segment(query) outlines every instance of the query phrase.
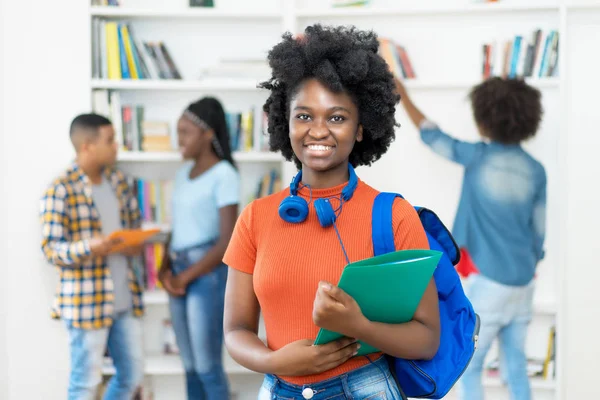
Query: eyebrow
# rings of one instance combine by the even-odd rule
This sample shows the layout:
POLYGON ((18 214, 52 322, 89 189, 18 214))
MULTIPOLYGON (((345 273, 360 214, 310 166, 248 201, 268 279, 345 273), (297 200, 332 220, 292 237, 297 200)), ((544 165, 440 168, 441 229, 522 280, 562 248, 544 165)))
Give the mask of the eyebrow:
MULTIPOLYGON (((348 113, 350 113, 350 112, 347 108, 340 106, 335 106, 330 108, 329 107, 328 111, 344 111, 348 113)), ((293 111, 300 110, 312 111, 312 108, 305 106, 296 106, 293 111)))

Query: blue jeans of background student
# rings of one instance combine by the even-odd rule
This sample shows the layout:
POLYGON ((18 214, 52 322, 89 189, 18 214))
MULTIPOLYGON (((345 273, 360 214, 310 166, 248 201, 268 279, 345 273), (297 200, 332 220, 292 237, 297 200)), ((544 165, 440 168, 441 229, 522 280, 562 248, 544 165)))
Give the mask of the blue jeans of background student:
MULTIPOLYGON (((174 332, 186 374, 187 395, 189 400, 225 400, 229 398, 227 377, 224 370, 222 357, 224 297, 227 275, 227 267, 222 263, 211 272, 198 278, 187 286, 185 295, 180 297, 170 296, 169 305, 174 332)), ((202 258, 212 244, 207 244, 172 253, 172 261, 173 271, 175 275, 188 268, 202 258)))
POLYGON ((395 381, 392 376, 386 358, 382 357, 372 363, 345 374, 314 384, 297 385, 291 384, 272 375, 266 375, 258 396, 258 400, 285 400, 309 398, 316 400, 368 399, 373 400, 401 400, 402 396, 395 381))
POLYGON ((527 360, 525 348, 528 326, 532 317, 534 286, 534 280, 525 286, 509 286, 503 285, 481 275, 471 275, 467 284, 467 295, 481 319, 481 324, 477 349, 469 366, 461 378, 460 390, 461 400, 480 400, 484 398, 483 389, 481 381, 485 358, 495 338, 499 338, 499 350, 501 354, 501 361, 502 377, 506 379, 512 400, 531 400, 529 380, 527 373, 527 360))
POLYGON ((71 368, 68 392, 68 400, 94 400, 97 388, 101 381, 103 359, 107 345, 115 367, 116 372, 110 381, 104 396, 104 400, 130 400, 137 387, 143 381, 143 357, 142 324, 141 320, 132 316, 130 311, 116 315, 112 326, 107 328, 88 330, 67 326, 69 339, 71 364, 71 368))

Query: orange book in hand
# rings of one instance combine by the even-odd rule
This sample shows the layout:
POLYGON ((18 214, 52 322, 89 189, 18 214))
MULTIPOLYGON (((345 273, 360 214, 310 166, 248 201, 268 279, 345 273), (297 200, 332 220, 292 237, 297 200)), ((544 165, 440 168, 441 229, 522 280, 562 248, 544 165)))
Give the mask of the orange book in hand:
POLYGON ((119 239, 122 241, 113 248, 112 252, 118 252, 126 248, 140 245, 152 237, 159 233, 160 233, 160 229, 154 228, 156 229, 149 229, 145 230, 141 229, 127 229, 116 231, 110 234, 111 239, 119 239))

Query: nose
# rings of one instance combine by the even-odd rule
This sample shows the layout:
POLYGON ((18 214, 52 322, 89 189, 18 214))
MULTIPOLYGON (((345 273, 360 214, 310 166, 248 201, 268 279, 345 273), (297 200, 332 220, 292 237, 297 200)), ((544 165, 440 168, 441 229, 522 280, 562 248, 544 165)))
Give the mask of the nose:
POLYGON ((326 121, 320 120, 315 120, 315 122, 311 128, 309 134, 312 137, 316 139, 322 139, 327 137, 330 133, 329 129, 326 123, 326 121))

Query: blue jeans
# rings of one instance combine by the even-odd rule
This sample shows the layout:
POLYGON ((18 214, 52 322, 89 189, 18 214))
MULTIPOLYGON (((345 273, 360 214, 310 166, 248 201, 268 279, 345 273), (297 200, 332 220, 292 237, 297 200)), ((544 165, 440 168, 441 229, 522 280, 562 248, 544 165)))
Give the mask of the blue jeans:
POLYGON ((143 377, 142 323, 140 319, 133 317, 130 311, 116 315, 110 328, 87 330, 67 326, 70 346, 71 368, 68 392, 68 400, 93 400, 98 386, 101 382, 103 358, 107 345, 117 373, 112 377, 104 396, 104 400, 130 400, 137 387, 141 384, 143 377))
POLYGON ((478 347, 468 368, 462 376, 460 386, 461 400, 480 400, 484 398, 483 389, 481 381, 485 358, 495 338, 499 338, 499 343, 502 377, 506 379, 512 400, 531 400, 529 380, 527 373, 527 360, 525 348, 528 325, 532 317, 534 281, 525 286, 505 286, 479 274, 470 276, 467 288, 467 294, 475 310, 479 314, 481 321, 478 343, 478 347))
MULTIPOLYGON (((185 295, 180 297, 170 296, 169 305, 174 332, 186 374, 187 395, 189 400, 225 400, 229 399, 228 381, 224 370, 222 357, 224 298, 227 275, 227 267, 222 264, 209 273, 198 278, 187 286, 185 295)), ((183 250, 172 254, 173 273, 176 275, 201 259, 212 244, 183 250)))
POLYGON ((310 398, 314 400, 336 400, 349 399, 356 400, 360 399, 379 400, 402 400, 401 395, 397 385, 391 374, 388 364, 385 357, 381 358, 367 365, 337 377, 313 384, 297 385, 291 384, 272 375, 266 375, 258 396, 258 400, 286 400, 310 398))

